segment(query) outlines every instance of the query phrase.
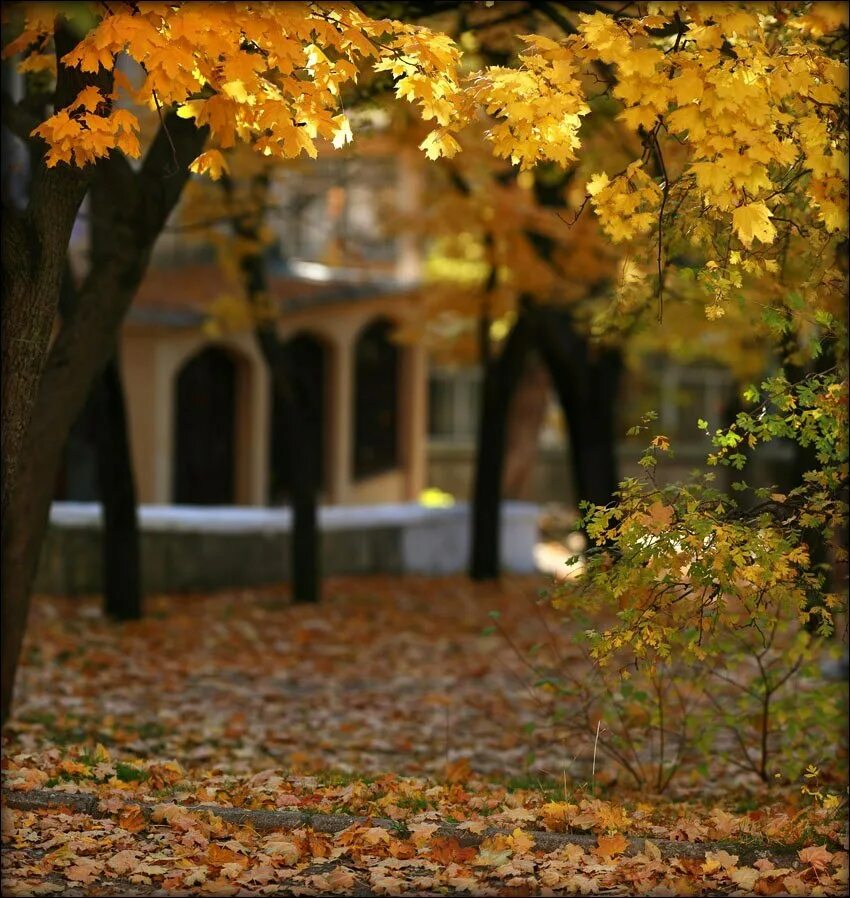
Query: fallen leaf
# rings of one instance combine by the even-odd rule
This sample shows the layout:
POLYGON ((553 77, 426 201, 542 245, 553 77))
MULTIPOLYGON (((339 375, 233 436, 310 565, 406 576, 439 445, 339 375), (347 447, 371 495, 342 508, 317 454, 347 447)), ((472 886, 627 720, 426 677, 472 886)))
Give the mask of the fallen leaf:
POLYGON ((737 866, 739 859, 737 855, 732 855, 724 850, 714 852, 706 852, 705 859, 702 867, 703 873, 711 873, 720 870, 728 871, 733 869, 737 866))
POLYGON ((599 836, 597 842, 597 846, 593 849, 596 854, 604 858, 611 858, 622 853, 630 846, 630 842, 619 833, 608 836, 599 836))
POLYGON ((428 843, 431 839, 432 835, 440 827, 436 824, 423 823, 407 827, 411 837, 415 846, 420 847, 428 843))
POLYGON ((825 868, 832 859, 833 855, 827 849, 825 845, 820 846, 811 846, 798 851, 798 856, 801 862, 809 865, 816 870, 821 870, 825 868))
POLYGON ((92 882, 103 870, 103 864, 95 860, 87 858, 79 858, 76 863, 66 869, 64 872, 65 877, 72 881, 87 884, 92 882))
POLYGON ((728 872, 729 879, 744 890, 752 891, 760 876, 759 871, 749 867, 741 867, 728 872))
POLYGON ((436 838, 431 840, 428 857, 435 862, 443 866, 455 863, 464 864, 477 854, 475 847, 462 847, 456 838, 436 838))
POLYGON ((138 864, 140 860, 140 856, 138 852, 127 849, 116 853, 106 861, 106 866, 119 876, 124 875, 135 868, 138 864))
POLYGON ((138 805, 134 805, 119 813, 117 820, 118 825, 123 829, 133 833, 141 832, 148 825, 141 807, 138 805))

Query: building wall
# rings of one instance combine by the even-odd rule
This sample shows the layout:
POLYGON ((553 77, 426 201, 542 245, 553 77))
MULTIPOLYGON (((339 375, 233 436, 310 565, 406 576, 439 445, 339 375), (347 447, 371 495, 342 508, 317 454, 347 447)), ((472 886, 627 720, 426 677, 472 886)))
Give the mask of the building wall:
MULTIPOLYGON (((182 366, 205 346, 212 344, 226 348, 237 362, 236 504, 261 506, 267 504, 269 469, 269 425, 272 391, 269 372, 251 334, 245 333, 212 340, 198 328, 127 325, 122 334, 121 354, 139 502, 155 504, 171 504, 174 449, 175 383, 182 366)), ((415 302, 406 296, 393 296, 309 309, 287 316, 278 327, 283 340, 305 331, 322 341, 328 354, 328 390, 325 425, 327 454, 325 464, 327 489, 321 500, 330 504, 351 505, 415 500, 425 485, 427 366, 424 350, 418 346, 402 346, 399 379, 400 414, 399 427, 400 462, 397 469, 358 481, 352 477, 354 380, 352 367, 357 337, 361 330, 379 316, 401 323, 418 314, 415 302)))
MULTIPOLYGON (((722 425, 728 413, 727 405, 734 392, 731 375, 718 366, 702 364, 684 365, 658 360, 643 382, 637 383, 630 374, 622 391, 617 453, 620 477, 638 477, 643 473, 638 463, 644 444, 641 439, 626 439, 626 429, 637 421, 643 412, 655 408, 659 414, 655 432, 670 437, 675 454, 666 458, 655 474, 660 484, 686 479, 693 469, 704 469, 711 443, 695 424, 700 417, 708 421, 711 429, 722 425)), ((447 368, 434 365, 429 375, 430 399, 427 486, 443 490, 461 501, 470 498, 474 474, 476 429, 480 407, 480 376, 474 367, 447 368)), ((569 436, 552 393, 549 413, 541 431, 537 452, 528 487, 521 497, 505 495, 538 503, 562 503, 573 508, 577 505, 570 464, 569 436)), ((756 451, 746 479, 755 486, 781 482, 789 460, 788 446, 773 443, 756 451)), ((714 469, 718 487, 740 478, 740 473, 721 467, 714 469)))

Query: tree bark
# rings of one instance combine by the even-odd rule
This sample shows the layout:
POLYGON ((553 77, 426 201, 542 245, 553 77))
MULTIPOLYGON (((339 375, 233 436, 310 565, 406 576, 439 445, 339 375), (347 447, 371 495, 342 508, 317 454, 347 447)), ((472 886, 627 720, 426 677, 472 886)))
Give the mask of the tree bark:
MULTIPOLYGON (((103 606, 105 614, 115 620, 132 620, 141 618, 140 541, 138 528, 136 492, 123 387, 117 354, 113 354, 103 371, 96 379, 77 422, 84 418, 86 430, 94 433, 94 448, 98 496, 103 512, 101 547, 103 606)), ((60 294, 59 311, 62 319, 68 319, 77 307, 79 297, 70 263, 67 263, 60 294)), ((101 232, 95 228, 94 239, 101 232)))
POLYGON ((306 404, 309 393, 302 381, 302 376, 292 363, 285 343, 281 340, 270 323, 256 326, 256 338, 272 375, 273 387, 282 401, 284 409, 287 438, 290 442, 288 479, 293 520, 290 561, 293 602, 299 603, 318 603, 321 596, 320 550, 320 535, 317 518, 318 492, 318 459, 313 456, 303 425, 307 411, 306 404))
POLYGON ((523 310, 506 338, 501 352, 485 364, 472 499, 470 577, 475 580, 496 579, 500 573, 500 544, 502 487, 508 412, 512 396, 520 379, 530 345, 530 329, 527 315, 523 310))
POLYGON ((538 455, 540 432, 545 420, 549 397, 550 379, 540 359, 535 356, 525 367, 509 408, 508 416, 505 465, 503 484, 503 493, 506 499, 528 499, 531 494, 534 470, 538 455))
MULTIPOLYGON (((30 144, 34 161, 26 209, 20 212, 13 205, 4 203, 2 241, 2 307, 0 311, 0 349, 3 375, 0 387, 0 407, 2 411, 0 434, 0 474, 2 494, 2 522, 0 529, 5 533, 26 433, 33 413, 59 297, 67 248, 76 215, 92 176, 91 167, 81 168, 63 164, 48 168, 44 161, 45 143, 32 139, 30 144)), ((58 60, 76 45, 78 39, 58 19, 54 36, 57 60, 56 109, 65 108, 87 84, 105 87, 109 79, 82 74, 79 70, 66 68, 58 60)), ((4 114, 4 120, 11 125, 12 114, 4 114)))
POLYGON ((103 511, 102 538, 102 585, 105 615, 119 621, 141 619, 142 608, 140 554, 140 538, 138 526, 136 490, 128 434, 128 423, 118 358, 113 354, 94 387, 94 407, 96 416, 96 444, 99 491, 103 511))
MULTIPOLYGON (((146 272, 153 246, 189 177, 188 165, 202 150, 208 130, 169 113, 137 173, 117 151, 98 163, 92 190, 92 221, 104 234, 93 241, 94 254, 90 271, 80 288, 77 306, 62 323, 45 364, 18 465, 15 487, 3 506, 2 621, 2 697, 0 713, 4 722, 9 713, 17 664, 29 606, 29 595, 48 518, 54 483, 69 430, 83 407, 93 383, 113 353, 122 320, 146 272)), ((70 224, 58 252, 57 296, 70 234, 70 224)), ((56 303, 54 297, 48 328, 52 326, 56 303)), ((3 353, 4 374, 12 363, 3 353)), ((4 376, 4 424, 6 412, 6 380, 4 376)), ((4 294, 4 341, 6 329, 4 294)))
MULTIPOLYGON (((288 478, 293 521, 290 558, 292 596, 295 603, 316 603, 320 601, 320 533, 318 527, 318 467, 320 460, 313 457, 304 422, 307 417, 310 393, 288 350, 287 344, 278 336, 274 323, 260 317, 254 329, 256 340, 269 368, 273 386, 284 408, 287 438, 290 442, 288 478)), ((266 263, 261 247, 260 234, 265 198, 269 188, 268 174, 260 173, 252 183, 256 198, 261 201, 253 218, 244 215, 232 220, 233 232, 240 237, 257 245, 257 251, 245 254, 241 262, 245 290, 249 300, 257 307, 268 291, 266 263)), ((228 176, 221 178, 221 187, 232 197, 233 185, 228 176)))
MULTIPOLYGON (((60 164, 48 169, 44 160, 45 144, 30 140, 32 164, 27 206, 23 212, 5 203, 0 258, 2 262, 2 306, 0 310, 0 362, 3 374, 0 388, 0 550, 3 570, 0 681, 0 725, 7 719, 16 669, 28 612, 28 589, 6 589, 7 569, 13 568, 20 552, 13 547, 18 522, 16 497, 27 490, 22 470, 28 454, 27 442, 35 412, 64 271, 66 253, 73 225, 93 172, 92 167, 81 168, 60 164)), ((68 24, 57 18, 54 34, 57 62, 57 79, 54 97, 54 109, 64 109, 89 84, 108 90, 113 76, 102 69, 96 76, 63 66, 60 60, 79 40, 68 24)), ((4 100, 4 122, 9 104, 4 100)))
POLYGON ((618 348, 591 345, 587 338, 575 329, 569 311, 550 307, 536 308, 536 340, 548 369, 568 427, 568 448, 577 500, 602 505, 610 503, 619 481, 616 453, 615 412, 622 373, 622 354, 618 348))

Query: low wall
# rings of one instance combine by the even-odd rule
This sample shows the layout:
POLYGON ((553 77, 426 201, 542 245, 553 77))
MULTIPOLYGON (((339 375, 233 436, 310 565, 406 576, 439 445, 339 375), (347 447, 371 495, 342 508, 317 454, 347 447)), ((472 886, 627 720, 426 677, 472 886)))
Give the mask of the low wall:
MULTIPOLYGON (((290 579, 289 548, 292 516, 289 509, 230 507, 152 506, 140 506, 142 577, 144 593, 191 591, 275 583, 290 579)), ((414 504, 348 506, 320 508, 322 570, 325 575, 392 573, 449 574, 465 571, 469 552, 469 507, 459 504, 449 508, 427 508, 414 504)), ((87 594, 101 591, 101 509, 98 503, 54 503, 36 580, 36 591, 51 594, 87 594)), ((533 551, 537 536, 537 505, 509 501, 503 506, 502 557, 506 571, 529 573, 535 569, 533 551)))

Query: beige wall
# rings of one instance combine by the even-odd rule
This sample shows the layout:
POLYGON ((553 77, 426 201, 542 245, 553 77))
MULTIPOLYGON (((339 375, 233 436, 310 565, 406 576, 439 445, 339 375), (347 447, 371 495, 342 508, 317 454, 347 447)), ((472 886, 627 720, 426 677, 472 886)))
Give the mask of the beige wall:
MULTIPOLYGON (((155 328, 130 325, 125 327, 122 337, 122 365, 129 412, 131 441, 139 498, 142 503, 170 504, 171 496, 175 381, 181 366, 205 345, 216 344, 230 350, 238 361, 236 475, 237 503, 248 505, 265 505, 268 490, 271 387, 268 371, 251 335, 243 334, 212 340, 193 328, 155 328)), ((419 314, 413 299, 395 296, 310 309, 287 316, 278 327, 283 339, 305 331, 320 339, 327 347, 329 368, 325 429, 327 450, 325 502, 336 504, 363 504, 415 500, 424 487, 426 439, 427 363, 424 350, 418 346, 403 346, 400 382, 400 468, 359 482, 352 479, 353 387, 352 366, 355 343, 360 330, 380 315, 401 323, 419 314)))

